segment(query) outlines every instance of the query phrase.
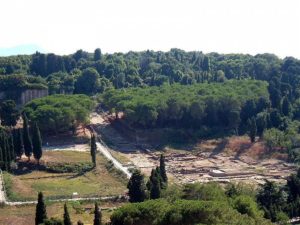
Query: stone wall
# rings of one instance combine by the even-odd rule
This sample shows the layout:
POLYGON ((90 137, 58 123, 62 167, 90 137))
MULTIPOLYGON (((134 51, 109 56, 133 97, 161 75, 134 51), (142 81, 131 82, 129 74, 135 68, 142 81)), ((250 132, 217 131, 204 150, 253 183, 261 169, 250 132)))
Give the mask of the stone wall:
POLYGON ((0 100, 11 99, 13 99, 19 107, 20 106, 24 105, 28 102, 34 99, 39 98, 46 96, 48 96, 48 89, 28 89, 19 93, 15 91, 5 92, 0 92, 0 100))
POLYGON ((48 95, 48 89, 44 89, 40 90, 35 89, 31 90, 30 89, 23 91, 20 97, 20 104, 23 105, 32 100, 38 98, 44 97, 48 95))

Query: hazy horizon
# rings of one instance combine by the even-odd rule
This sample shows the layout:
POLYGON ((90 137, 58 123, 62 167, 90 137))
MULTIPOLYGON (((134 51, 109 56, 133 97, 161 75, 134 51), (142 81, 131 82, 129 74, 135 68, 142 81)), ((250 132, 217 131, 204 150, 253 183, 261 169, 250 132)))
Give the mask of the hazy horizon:
MULTIPOLYGON (((72 52, 63 54, 59 54, 55 52, 49 51, 47 51, 39 46, 32 44, 28 44, 30 45, 24 45, 7 48, 0 48, 0 57, 4 57, 22 55, 31 55, 37 52, 43 53, 46 54, 53 53, 59 55, 70 55, 74 53, 78 50, 80 50, 80 49, 89 53, 93 53, 96 48, 100 48, 101 50, 101 47, 95 47, 95 49, 90 51, 86 51, 85 49, 79 48, 76 50, 72 52)), ((228 52, 226 53, 213 51, 209 52, 205 52, 199 49, 191 50, 187 50, 179 48, 176 48, 187 52, 193 51, 197 51, 202 52, 205 54, 213 53, 224 54, 238 54, 251 55, 253 56, 261 54, 273 54, 282 59, 286 57, 290 57, 299 58, 294 56, 290 55, 287 55, 282 57, 271 52, 264 52, 253 54, 249 53, 233 52, 228 52)), ((174 48, 171 48, 167 50, 160 50, 146 49, 134 51, 134 50, 125 51, 103 52, 102 50, 102 54, 127 53, 131 51, 137 52, 141 52, 149 50, 150 51, 156 51, 167 52, 174 48)))
POLYGON ((188 51, 203 51, 204 53, 215 52, 226 54, 233 53, 249 54, 253 55, 265 53, 272 53, 281 58, 288 56, 300 58, 300 47, 299 43, 300 37, 300 1, 296 0, 247 0, 243 1, 235 0, 194 0, 182 1, 176 0, 154 1, 136 0, 122 1, 118 0, 106 1, 99 0, 73 1, 46 0, 42 1, 30 0, 26 1, 16 0, 0 2, 0 8, 5 9, 0 15, 0 21, 3 32, 0 37, 0 55, 29 54, 38 51, 48 53, 52 52, 61 55, 71 54, 80 49, 90 52, 99 47, 105 53, 151 50, 158 51, 167 51, 174 47, 188 51))

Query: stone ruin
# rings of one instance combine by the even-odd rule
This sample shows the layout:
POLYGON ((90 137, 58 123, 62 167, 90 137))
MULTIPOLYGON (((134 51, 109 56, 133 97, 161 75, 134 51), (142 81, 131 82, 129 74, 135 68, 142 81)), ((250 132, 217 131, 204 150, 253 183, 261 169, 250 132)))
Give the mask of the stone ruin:
POLYGON ((13 99, 19 107, 24 105, 34 99, 43 97, 48 96, 48 89, 27 89, 19 93, 17 90, 11 90, 9 94, 5 92, 0 92, 0 101, 2 100, 9 99, 13 99), (8 97, 12 94, 13 97, 8 97))

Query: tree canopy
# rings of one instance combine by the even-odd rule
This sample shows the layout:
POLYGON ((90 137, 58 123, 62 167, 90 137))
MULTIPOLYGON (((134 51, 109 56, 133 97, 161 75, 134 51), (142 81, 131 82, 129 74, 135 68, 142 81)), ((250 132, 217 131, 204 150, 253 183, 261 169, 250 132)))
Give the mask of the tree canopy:
POLYGON ((33 100, 27 104, 24 109, 25 112, 31 122, 37 122, 41 131, 44 132, 48 132, 52 133, 63 132, 76 128, 78 125, 87 123, 89 119, 89 114, 94 107, 94 103, 88 96, 84 95, 52 95, 42 98, 33 100))

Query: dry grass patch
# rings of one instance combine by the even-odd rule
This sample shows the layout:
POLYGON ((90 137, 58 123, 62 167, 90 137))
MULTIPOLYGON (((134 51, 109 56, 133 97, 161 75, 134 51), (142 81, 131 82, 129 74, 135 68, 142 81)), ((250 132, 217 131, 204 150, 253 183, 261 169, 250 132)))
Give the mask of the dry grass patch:
MULTIPOLYGON (((26 205, 24 206, 6 206, 0 209, 0 225, 27 225, 34 224, 35 214, 35 205, 26 205)), ((93 224, 93 220, 94 216, 93 213, 94 203, 90 203, 86 202, 82 203, 76 202, 68 202, 68 207, 71 219, 73 224, 77 224, 77 221, 80 220, 85 224, 93 224)), ((63 218, 63 203, 47 203, 47 213, 49 218, 53 217, 61 219, 63 218)), ((99 207, 104 209, 102 211, 103 218, 103 222, 109 222, 110 215, 112 214, 113 210, 107 209, 110 207, 117 207, 123 203, 101 202, 99 207)))

